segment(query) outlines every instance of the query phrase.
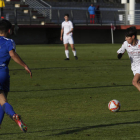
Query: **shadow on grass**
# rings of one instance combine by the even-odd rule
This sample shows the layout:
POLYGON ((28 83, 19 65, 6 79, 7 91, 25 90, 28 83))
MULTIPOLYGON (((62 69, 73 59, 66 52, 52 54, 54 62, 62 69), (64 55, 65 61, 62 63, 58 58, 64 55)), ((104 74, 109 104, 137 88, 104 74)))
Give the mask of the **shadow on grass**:
POLYGON ((106 59, 104 60, 109 60, 113 61, 111 60, 115 61, 113 60, 120 61, 126 60, 130 61, 128 57, 128 59, 126 58, 121 59, 115 58, 117 59, 106 59))
MULTIPOLYGON (((15 135, 26 134, 23 132, 19 132, 15 133, 4 133, 0 134, 0 136, 3 135, 15 135)), ((28 132, 28 131, 25 133, 35 133, 46 132, 46 130, 41 130, 40 131, 28 132)))
MULTIPOLYGON (((45 70, 50 69, 68 69, 79 68, 83 68, 94 67, 92 66, 80 66, 76 67, 53 67, 39 68, 33 68, 30 70, 42 70, 45 69, 43 70, 47 69, 45 70)), ((21 71, 26 71, 23 69, 11 69, 8 71, 18 71, 16 70, 21 71)))
MULTIPOLYGON (((56 69, 70 69, 83 68, 91 68, 95 66, 77 66, 75 67, 52 67, 38 68, 31 68, 31 70, 43 70, 56 69)), ((11 69, 8 71, 26 71, 23 69, 11 69)), ((129 66, 129 64, 127 65, 123 65, 125 68, 125 66, 129 66)), ((110 64, 114 65, 113 62, 109 64, 110 66, 110 64)), ((94 61, 92 60, 90 61, 96 62, 98 61, 94 61)), ((116 65, 119 66, 123 66, 121 65, 116 65)), ((107 60, 111 60, 113 59, 109 59, 107 60)))
MULTIPOLYGON (((58 136, 68 134, 72 134, 87 130, 96 128, 109 127, 121 125, 137 124, 140 124, 140 121, 137 121, 133 122, 129 122, 119 123, 109 124, 105 124, 90 126, 83 127, 79 128, 81 127, 69 128, 67 129, 72 129, 74 130, 69 130, 61 132, 57 134, 45 135, 46 136, 58 136)), ((35 133, 40 133, 48 131, 50 131, 50 130, 42 130, 38 131, 26 132, 30 134, 35 133)), ((0 134, 1 135, 14 135, 23 133, 24 132, 19 132, 17 133, 6 133, 0 134)), ((60 130, 59 131, 63 129, 56 129, 57 131, 60 130)), ((50 132, 54 131, 56 130, 51 130, 52 131, 50 132)), ((41 137, 45 137, 43 136, 38 136, 41 137)), ((136 111, 138 110, 133 110, 136 111)))
POLYGON ((121 87, 132 86, 134 85, 114 85, 110 86, 112 85, 108 85, 106 86, 102 86, 88 87, 81 87, 69 88, 55 89, 46 89, 34 90, 30 90, 26 91, 28 90, 18 91, 9 91, 12 92, 27 92, 40 91, 45 91, 58 90, 69 90, 82 89, 88 89, 101 88, 108 88, 117 87, 121 87))
POLYGON ((59 134, 54 134, 54 136, 64 135, 67 134, 71 134, 83 131, 96 128, 109 127, 120 125, 134 124, 140 124, 140 121, 137 121, 133 122, 126 122, 122 123, 108 124, 102 124, 104 125, 100 124, 102 125, 89 126, 80 128, 72 129, 74 130, 68 130, 63 132, 57 133, 59 134))
POLYGON ((140 110, 124 110, 116 112, 118 113, 121 112, 119 113, 124 112, 131 112, 140 111, 140 110))

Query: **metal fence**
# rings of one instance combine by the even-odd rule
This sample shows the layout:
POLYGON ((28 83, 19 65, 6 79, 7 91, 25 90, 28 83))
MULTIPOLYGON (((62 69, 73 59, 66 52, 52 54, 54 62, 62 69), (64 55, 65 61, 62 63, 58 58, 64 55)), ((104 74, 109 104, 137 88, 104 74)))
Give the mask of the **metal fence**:
POLYGON ((102 3, 100 2, 105 3, 107 3, 112 4, 110 3, 119 4, 121 3, 121 0, 44 0, 47 2, 85 2, 98 3, 102 3))
POLYGON ((140 25, 140 10, 130 11, 122 10, 118 10, 119 20, 121 24, 126 25, 140 25))
MULTIPOLYGON (((59 8, 60 9, 56 8, 57 9, 53 8, 52 11, 52 22, 58 24, 60 24, 63 20, 64 22, 64 14, 67 13, 70 15, 70 20, 75 24, 83 24, 90 25, 90 16, 88 12, 87 8, 67 8, 69 7, 61 8, 63 7, 59 8)), ((116 25, 117 24, 123 24, 125 23, 119 20, 119 15, 121 13, 117 11, 119 10, 114 9, 110 9, 108 10, 102 10, 100 11, 100 15, 95 14, 95 24, 101 25, 105 24, 109 24, 112 23, 116 25)))
MULTIPOLYGON (((41 22, 48 23, 61 24, 64 19, 64 14, 67 13, 70 15, 70 20, 75 24, 82 24, 91 25, 90 23, 90 19, 89 14, 87 8, 70 8, 66 7, 62 8, 43 8, 37 7, 37 9, 41 9, 41 11, 47 12, 48 10, 51 12, 51 16, 47 16, 48 15, 46 14, 34 13, 33 10, 35 9, 26 7, 27 8, 15 8, 5 9, 5 11, 7 10, 11 12, 7 13, 4 14, 6 14, 6 18, 10 20, 12 23, 23 24, 33 25, 34 24, 41 24, 41 22), (25 13, 24 14, 24 10, 26 10, 29 12, 25 13), (45 16, 43 15, 47 15, 45 16), (35 17, 37 18, 34 18, 35 17)), ((129 11, 121 10, 111 9, 109 10, 103 10, 99 11, 102 13, 99 15, 95 15, 95 24, 100 25, 106 25, 111 23, 115 25, 132 25, 132 24, 136 25, 140 25, 140 10, 135 10, 133 15, 128 12, 129 11)))
MULTIPOLYGON (((111 23, 115 25, 140 25, 140 10, 130 11, 121 10, 113 9, 109 8, 111 9, 102 10, 100 11, 100 15, 95 14, 95 24, 104 25, 102 24, 106 25, 111 23)), ((85 24, 89 25, 90 23, 90 17, 88 12, 86 8, 82 8, 76 9, 78 8, 73 9, 67 8, 59 9, 52 9, 52 22, 60 24, 64 19, 64 13, 68 13, 70 16, 70 20, 71 20, 76 24, 85 24)))

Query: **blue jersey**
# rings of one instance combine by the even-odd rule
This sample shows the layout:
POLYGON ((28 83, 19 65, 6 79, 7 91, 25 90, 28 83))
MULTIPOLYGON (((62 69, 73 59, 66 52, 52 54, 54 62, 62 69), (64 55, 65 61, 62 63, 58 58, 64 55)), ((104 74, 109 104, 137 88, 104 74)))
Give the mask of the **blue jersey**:
POLYGON ((15 51, 15 42, 11 39, 6 38, 2 36, 0 36, 0 73, 1 71, 5 71, 9 72, 8 65, 10 61, 11 57, 10 58, 9 51, 11 51, 13 48, 15 51))
POLYGON ((94 15, 95 13, 95 7, 94 6, 90 6, 88 9, 88 11, 90 15, 94 15))
POLYGON ((2 36, 0 36, 0 90, 3 90, 5 92, 9 92, 10 80, 8 65, 10 61, 11 57, 10 58, 9 51, 10 51, 14 49, 15 51, 15 44, 13 40, 11 39, 6 38, 2 36))

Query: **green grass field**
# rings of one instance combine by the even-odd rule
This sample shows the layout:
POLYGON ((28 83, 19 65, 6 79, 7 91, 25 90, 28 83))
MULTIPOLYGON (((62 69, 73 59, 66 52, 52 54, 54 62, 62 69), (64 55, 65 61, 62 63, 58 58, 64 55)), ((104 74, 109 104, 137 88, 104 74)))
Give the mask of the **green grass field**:
POLYGON ((82 44, 80 45, 75 45, 79 59, 78 61, 74 59, 71 49, 69 47, 70 53, 70 61, 64 61, 65 56, 63 45, 17 45, 17 52, 28 65, 31 69, 33 74, 32 80, 29 75, 25 72, 23 68, 17 64, 12 59, 9 66, 11 78, 11 86, 8 98, 9 103, 13 106, 16 113, 21 114, 24 122, 27 124, 28 129, 28 133, 23 133, 13 121, 12 121, 6 114, 0 130, 0 140, 79 140, 133 140, 140 139, 140 94, 135 87, 132 86, 132 82, 133 74, 130 65, 130 61, 126 53, 121 60, 118 60, 116 52, 122 44, 117 44, 113 45, 109 44, 82 44), (108 102, 113 99, 120 100, 121 106, 120 112, 113 113, 108 110, 108 102))

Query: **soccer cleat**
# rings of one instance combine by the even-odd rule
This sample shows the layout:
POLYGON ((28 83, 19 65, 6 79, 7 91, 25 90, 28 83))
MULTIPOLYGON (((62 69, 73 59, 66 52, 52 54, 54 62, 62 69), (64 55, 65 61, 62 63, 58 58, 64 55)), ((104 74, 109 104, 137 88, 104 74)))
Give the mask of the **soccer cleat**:
POLYGON ((75 59, 78 60, 78 58, 79 57, 75 56, 75 59))
POLYGON ((16 113, 13 117, 13 119, 17 124, 23 132, 27 132, 27 127, 23 122, 21 119, 21 116, 17 114, 16 113))
POLYGON ((69 58, 64 59, 67 60, 69 60, 69 58))

